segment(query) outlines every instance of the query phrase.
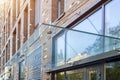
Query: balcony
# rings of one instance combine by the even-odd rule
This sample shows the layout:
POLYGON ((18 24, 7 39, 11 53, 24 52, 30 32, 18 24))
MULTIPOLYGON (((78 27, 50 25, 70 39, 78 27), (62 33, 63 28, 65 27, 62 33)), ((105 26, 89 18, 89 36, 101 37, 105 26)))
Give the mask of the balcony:
POLYGON ((45 68, 47 70, 55 70, 56 68, 63 67, 67 67, 75 65, 87 63, 92 62, 103 59, 115 56, 120 55, 119 53, 120 45, 120 38, 108 36, 92 33, 76 30, 74 29, 66 28, 58 26, 46 24, 41 24, 49 28, 47 33, 52 36, 53 43, 52 44, 52 62, 51 64, 47 64, 45 68))

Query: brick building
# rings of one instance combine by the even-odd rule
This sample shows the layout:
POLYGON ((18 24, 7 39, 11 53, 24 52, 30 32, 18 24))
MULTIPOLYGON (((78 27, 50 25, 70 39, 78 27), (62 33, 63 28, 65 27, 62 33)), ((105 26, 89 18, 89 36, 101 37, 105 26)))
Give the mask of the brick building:
POLYGON ((120 9, 120 0, 4 0, 1 5, 3 9, 0 9, 1 13, 0 20, 0 44, 1 42, 0 51, 0 79, 11 80, 119 80, 120 78, 120 49, 119 51, 120 45, 120 15, 119 17, 120 9))

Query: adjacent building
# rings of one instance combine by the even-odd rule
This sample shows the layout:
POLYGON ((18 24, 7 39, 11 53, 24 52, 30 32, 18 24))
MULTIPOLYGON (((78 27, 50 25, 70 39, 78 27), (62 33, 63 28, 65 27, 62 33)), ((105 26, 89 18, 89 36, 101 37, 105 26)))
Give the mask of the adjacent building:
POLYGON ((120 10, 120 0, 4 0, 2 3, 3 7, 0 11, 1 11, 0 22, 0 44, 1 42, 0 49, 0 80, 11 80, 119 80, 120 78, 120 14, 119 16, 120 10))

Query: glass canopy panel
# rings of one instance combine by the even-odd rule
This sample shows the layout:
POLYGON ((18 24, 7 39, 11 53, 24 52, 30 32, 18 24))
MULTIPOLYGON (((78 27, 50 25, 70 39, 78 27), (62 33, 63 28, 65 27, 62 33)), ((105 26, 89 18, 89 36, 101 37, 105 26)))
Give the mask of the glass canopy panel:
POLYGON ((53 53, 51 54, 56 56, 53 57, 55 66, 59 66, 64 64, 73 62, 78 60, 85 59, 85 58, 99 54, 117 49, 120 47, 120 38, 113 37, 107 36, 105 36, 98 34, 82 31, 68 28, 66 28, 58 26, 51 25, 47 24, 42 24, 46 27, 50 27, 49 28, 47 33, 51 33, 49 35, 53 36, 53 45, 55 45, 51 48, 53 48, 53 53))

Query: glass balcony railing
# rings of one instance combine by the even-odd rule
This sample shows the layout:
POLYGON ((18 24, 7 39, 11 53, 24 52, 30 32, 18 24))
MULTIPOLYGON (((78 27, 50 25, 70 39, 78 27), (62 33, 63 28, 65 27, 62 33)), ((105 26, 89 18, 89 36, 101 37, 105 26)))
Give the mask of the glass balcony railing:
POLYGON ((93 56, 107 52, 118 49, 120 48, 120 38, 113 37, 109 36, 106 36, 98 34, 86 32, 73 29, 66 28, 58 26, 51 25, 47 24, 43 24, 40 26, 43 26, 47 28, 47 32, 46 33, 50 34, 53 38, 53 48, 52 46, 53 50, 52 55, 54 55, 53 59, 53 63, 51 63, 55 65, 51 65, 55 67, 55 66, 59 66, 69 63, 80 60, 87 58, 91 56, 93 56))

